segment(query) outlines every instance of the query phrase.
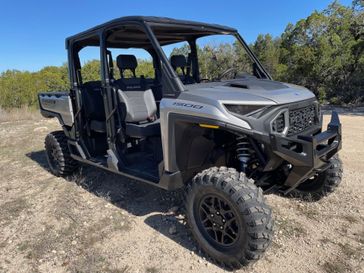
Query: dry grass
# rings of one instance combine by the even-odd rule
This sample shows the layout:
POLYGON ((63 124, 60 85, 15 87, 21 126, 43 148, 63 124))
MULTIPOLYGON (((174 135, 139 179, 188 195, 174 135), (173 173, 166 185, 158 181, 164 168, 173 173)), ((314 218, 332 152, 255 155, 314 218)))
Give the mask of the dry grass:
POLYGON ((340 243, 338 244, 341 249, 341 250, 345 256, 346 255, 349 258, 355 257, 360 253, 360 249, 358 249, 354 247, 348 243, 340 243))
POLYGON ((278 218, 280 219, 276 219, 275 223, 279 234, 282 234, 288 238, 299 237, 307 235, 307 231, 301 224, 297 222, 292 219, 282 218, 278 218))
POLYGON ((0 221, 3 222, 7 222, 18 217, 22 211, 26 209, 27 207, 27 202, 24 198, 20 197, 10 201, 9 201, 3 204, 0 208, 0 221))
MULTIPOLYGON (((16 121, 0 122, 0 272, 55 272, 156 273, 182 272, 219 273, 227 272, 215 264, 203 259, 186 228, 167 213, 175 204, 178 195, 158 190, 146 185, 89 167, 84 167, 75 175, 67 179, 57 178, 49 173, 43 149, 44 138, 48 132, 60 129, 57 120, 47 119, 32 120, 34 116, 20 118, 15 115, 9 115, 16 121), (168 231, 170 225, 176 225, 178 233, 171 236, 168 231)), ((343 116, 344 135, 343 148, 340 155, 345 164, 344 179, 338 191, 316 203, 307 203, 294 199, 271 195, 266 197, 274 212, 276 223, 276 231, 272 246, 263 258, 253 266, 237 271, 241 273, 320 272, 361 272, 364 240, 363 219, 363 168, 364 148, 362 144, 364 138, 363 117, 343 116)))
POLYGON ((337 259, 337 260, 325 262, 322 266, 323 270, 328 273, 336 273, 351 272, 352 268, 350 265, 349 265, 344 261, 340 259, 337 259))
POLYGON ((359 218, 349 214, 350 215, 344 215, 343 218, 344 219, 351 224, 357 223, 361 220, 359 218))
POLYGON ((316 220, 323 216, 319 214, 319 210, 311 205, 310 203, 306 204, 301 204, 295 208, 309 219, 312 220, 316 220))
POLYGON ((358 240, 360 243, 364 245, 364 230, 363 230, 357 234, 358 240))
POLYGON ((0 108, 0 123, 5 122, 17 121, 22 120, 39 120, 41 117, 39 110, 33 108, 27 107, 23 107, 21 108, 15 108, 7 110, 0 108))
POLYGON ((158 268, 154 267, 147 267, 145 271, 147 273, 156 273, 160 272, 158 268))

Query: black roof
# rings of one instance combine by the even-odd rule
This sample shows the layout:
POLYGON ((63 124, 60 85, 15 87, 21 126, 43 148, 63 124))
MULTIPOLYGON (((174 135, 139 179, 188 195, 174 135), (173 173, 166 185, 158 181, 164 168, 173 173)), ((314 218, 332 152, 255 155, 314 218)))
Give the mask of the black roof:
MULTIPOLYGON (((96 26, 87 30, 72 36, 68 37, 66 40, 66 44, 72 41, 79 40, 96 32, 102 29, 111 27, 115 25, 127 22, 133 22, 146 23, 157 24, 160 26, 171 28, 173 31, 173 26, 177 29, 181 28, 186 27, 185 29, 194 27, 195 28, 201 28, 201 32, 203 29, 205 34, 207 31, 211 33, 236 32, 236 29, 222 25, 205 23, 193 21, 185 20, 174 19, 165 17, 143 16, 128 16, 124 17, 121 17, 107 22, 96 26)), ((198 33, 197 32, 196 36, 206 36, 198 33)))

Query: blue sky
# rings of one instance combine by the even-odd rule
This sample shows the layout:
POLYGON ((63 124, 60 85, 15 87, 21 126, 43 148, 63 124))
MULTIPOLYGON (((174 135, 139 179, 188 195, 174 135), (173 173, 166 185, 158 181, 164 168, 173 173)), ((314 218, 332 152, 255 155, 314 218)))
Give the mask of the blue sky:
MULTIPOLYGON (((263 0, 248 1, 236 0, 229 1, 197 0, 180 0, 166 1, 156 0, 144 1, 130 0, 126 1, 120 0, 105 1, 87 0, 2 0, 0 4, 0 33, 1 37, 0 50, 0 72, 8 69, 12 69, 36 71, 47 65, 60 65, 66 61, 66 53, 64 45, 64 38, 99 24, 118 17, 130 15, 145 15, 164 16, 181 19, 186 19, 227 25, 237 28, 247 42, 253 42, 259 33, 269 33, 276 37, 281 34, 289 22, 294 23, 298 20, 307 17, 313 10, 323 10, 332 0, 281 1, 263 0)), ((351 5, 351 0, 341 0, 340 4, 351 5)))

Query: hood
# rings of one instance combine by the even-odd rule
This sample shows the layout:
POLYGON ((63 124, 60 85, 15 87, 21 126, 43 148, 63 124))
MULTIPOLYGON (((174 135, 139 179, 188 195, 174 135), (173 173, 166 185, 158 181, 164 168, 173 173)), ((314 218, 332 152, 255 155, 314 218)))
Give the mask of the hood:
POLYGON ((315 96, 312 92, 305 88, 300 86, 269 80, 263 80, 252 77, 245 78, 222 82, 206 83, 189 85, 187 91, 181 93, 180 98, 198 101, 205 100, 222 101, 226 103, 236 103, 240 101, 250 104, 262 104, 266 105, 279 104, 283 104, 301 101, 314 98, 315 96))

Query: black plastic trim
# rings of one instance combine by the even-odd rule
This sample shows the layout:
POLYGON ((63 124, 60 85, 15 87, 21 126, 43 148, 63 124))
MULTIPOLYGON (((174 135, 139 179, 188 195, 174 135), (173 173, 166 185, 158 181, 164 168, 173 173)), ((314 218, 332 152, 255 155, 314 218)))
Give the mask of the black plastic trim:
POLYGON ((331 116, 331 120, 327 127, 327 131, 319 133, 315 135, 298 135, 296 138, 292 137, 287 137, 270 134, 271 145, 274 153, 293 165, 293 167, 284 184, 289 189, 285 191, 286 194, 295 188, 313 174, 317 170, 319 170, 325 167, 331 157, 335 155, 341 148, 342 137, 341 132, 341 124, 337 112, 333 111, 331 116))

